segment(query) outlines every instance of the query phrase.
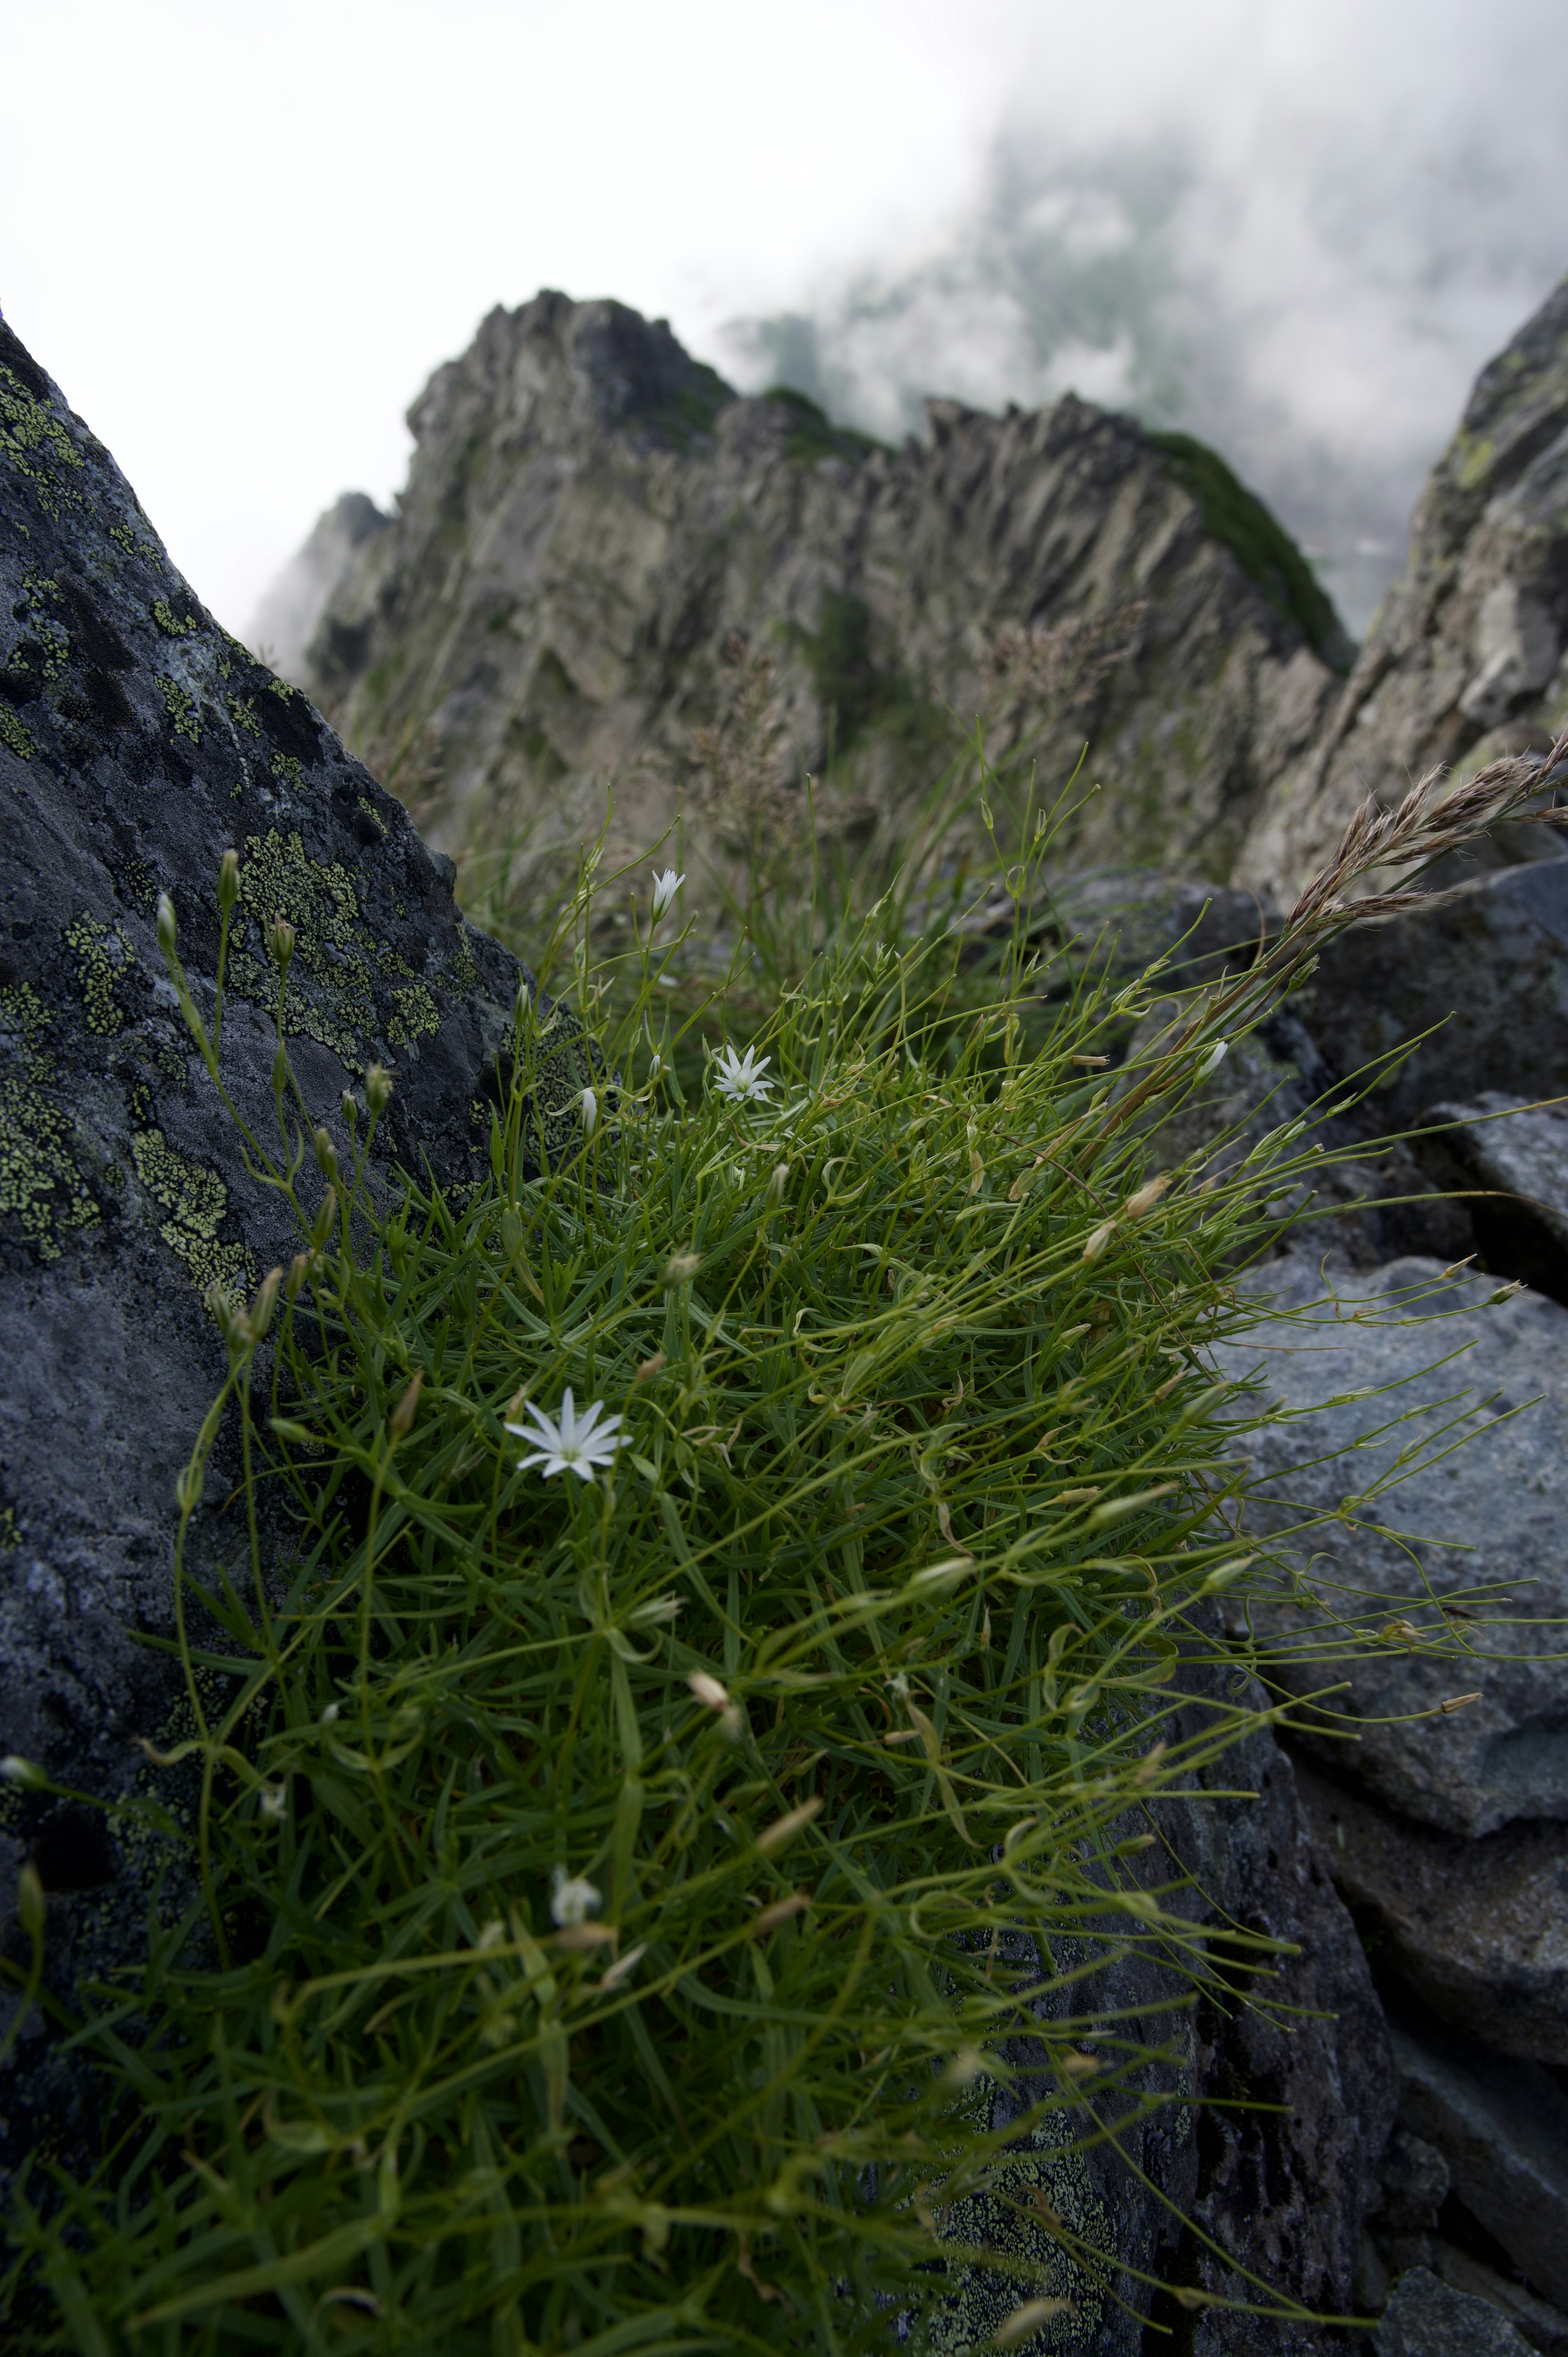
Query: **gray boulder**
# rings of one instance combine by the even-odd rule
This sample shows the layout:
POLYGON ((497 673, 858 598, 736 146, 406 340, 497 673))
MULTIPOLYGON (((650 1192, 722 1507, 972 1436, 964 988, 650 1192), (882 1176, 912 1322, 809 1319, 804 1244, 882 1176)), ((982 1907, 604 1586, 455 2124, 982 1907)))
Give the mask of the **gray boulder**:
POLYGON ((1337 1082, 1345 1083, 1393 1058, 1374 1085, 1367 1118, 1386 1133, 1412 1127, 1433 1103, 1498 1090, 1533 1100, 1568 1093, 1568 860, 1527 862, 1475 877, 1400 916, 1368 921, 1343 934, 1324 951, 1316 972, 1293 1004, 1337 1082))
POLYGON ((1377 2337, 1378 2357, 1527 2357, 1530 2347, 1514 2324, 1486 2300, 1455 2288, 1425 2267, 1415 2267, 1402 2276, 1384 2313, 1377 2337))
POLYGON ((1228 1372, 1257 1372, 1273 1405, 1275 1419, 1245 1441, 1254 1529, 1286 1534, 1305 1508, 1339 1517, 1313 1532, 1297 1604, 1271 1609, 1282 1686, 1300 1699, 1336 1687, 1330 1703, 1297 1715, 1311 1727, 1300 1738, 1395 1813, 1472 1839, 1520 1820, 1568 1820, 1568 1741, 1561 1625, 1568 1609, 1568 1576, 1560 1544, 1568 1450, 1568 1309, 1529 1291, 1511 1293, 1416 1258, 1336 1275, 1326 1291, 1316 1262, 1293 1253, 1247 1280, 1261 1314, 1255 1329, 1219 1354, 1228 1372), (1345 1618, 1372 1613, 1372 1637, 1346 1641, 1345 1618), (1450 1712, 1441 1706, 1470 1692, 1479 1698, 1450 1712))

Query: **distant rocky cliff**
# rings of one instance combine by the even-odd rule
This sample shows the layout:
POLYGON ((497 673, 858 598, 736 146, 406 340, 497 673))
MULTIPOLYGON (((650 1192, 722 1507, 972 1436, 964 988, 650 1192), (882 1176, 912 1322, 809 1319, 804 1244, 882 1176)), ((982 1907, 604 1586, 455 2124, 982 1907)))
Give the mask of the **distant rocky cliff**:
POLYGON ((831 765, 843 804, 875 813, 936 776, 980 714, 999 753, 1037 737, 1040 787, 1054 795, 1090 739, 1095 796, 1062 845, 1077 863, 1133 859, 1223 878, 1271 789, 1316 743, 1352 651, 1310 569, 1273 519, 1203 447, 1066 398, 1047 412, 989 416, 934 400, 924 442, 889 450, 836 427, 798 394, 743 398, 685 353, 668 328, 618 305, 545 293, 515 312, 492 311, 464 357, 438 370, 409 414, 417 447, 396 519, 351 550, 305 659, 300 681, 382 776, 406 792, 410 746, 426 780, 419 814, 429 839, 449 851, 530 825, 540 841, 568 839, 591 823, 614 777, 626 839, 647 842, 682 806, 703 851, 749 816, 705 803, 691 763, 693 731, 722 723, 736 693, 736 658, 768 659, 776 730, 771 792, 786 796, 831 765))
MULTIPOLYGON (((1264 810, 1239 862, 1237 880, 1291 894, 1323 858, 1368 793, 1388 802, 1433 765, 1453 765, 1462 776, 1505 751, 1545 749, 1568 720, 1568 278, 1479 376, 1455 436, 1435 468, 1415 512, 1407 569, 1381 607, 1351 675, 1310 753, 1275 774, 1264 810)), ((1561 846, 1537 828, 1493 848, 1498 862, 1552 853, 1561 846)))
MULTIPOLYGON (((918 791, 979 716, 994 753, 1034 743, 1043 792, 1054 791, 1089 742, 1087 779, 1102 786, 1059 845, 1066 866, 1130 861, 1293 897, 1367 794, 1390 801, 1434 762, 1468 771, 1501 751, 1547 745, 1568 705, 1568 280, 1482 374, 1416 511, 1409 563, 1354 662, 1328 601, 1286 534, 1210 451, 1067 397, 1047 412, 994 417, 932 400, 925 441, 891 451, 836 427, 798 394, 741 399, 657 324, 611 302, 575 304, 554 293, 487 318, 467 354, 438 371, 409 414, 417 449, 397 516, 383 520, 357 494, 324 517, 265 625, 273 649, 449 851, 531 832, 535 844, 569 841, 596 823, 613 779, 626 842, 650 841, 678 809, 711 856, 738 813, 719 808, 693 759, 693 733, 722 722, 736 695, 737 653, 771 663, 776 798, 832 764, 843 806, 867 815, 918 791)), ((1538 830, 1491 849, 1501 863, 1556 849, 1538 830)))

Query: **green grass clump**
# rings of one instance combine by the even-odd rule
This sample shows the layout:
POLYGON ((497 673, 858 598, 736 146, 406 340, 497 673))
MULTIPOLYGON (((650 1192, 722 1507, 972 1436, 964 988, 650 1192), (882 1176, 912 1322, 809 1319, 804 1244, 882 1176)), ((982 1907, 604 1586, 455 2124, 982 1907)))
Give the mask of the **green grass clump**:
MULTIPOLYGON (((606 995, 591 967, 593 862, 576 904, 575 1010, 519 999, 487 1184, 464 1195, 368 1176, 387 1078, 373 1067, 341 1150, 306 1114, 280 1031, 289 929, 269 937, 280 974, 275 1145, 241 1125, 252 1166, 291 1208, 301 1251, 246 1307, 213 1292, 231 1368, 178 1487, 177 1634, 191 1731, 156 1763, 189 1817, 143 1796, 118 1803, 166 1844, 171 1871, 150 1900, 145 1969, 83 1993, 74 2035, 104 2070, 105 2159, 89 2182, 37 2168, 14 2205, 8 2346, 142 2357, 226 2357, 226 2352, 831 2352, 971 2345, 976 2319, 1023 2309, 1011 2346, 1059 2346, 1073 2284, 1107 2287, 1126 2260, 1070 2223, 982 2250, 963 2240, 978 2198, 1029 2219, 1043 2152, 1070 2169, 1107 2093, 1132 2117, 1183 2091, 1155 2062, 1166 2026, 1096 2012, 1089 1976, 1129 1950, 1231 2003, 1235 1973, 1271 1946, 1232 1928, 1212 1954, 1155 1811, 1257 1717, 1193 1670, 1252 1657, 1215 1639, 1209 1598, 1240 1578, 1229 1450, 1240 1396, 1206 1361, 1241 1317, 1223 1278, 1297 1167, 1288 1133, 1219 1186, 1148 1180, 1140 1122, 1188 1087, 1337 918, 1325 898, 1245 981, 1208 992, 1113 1103, 1094 1042, 1135 1017, 1153 983, 1071 992, 1035 1032, 1048 979, 1027 947, 1028 863, 1008 875, 1018 921, 978 1005, 935 933, 846 910, 752 1024, 750 1092, 715 1061, 684 1090, 655 926, 606 995), (523 1467, 525 1405, 555 1418, 568 1392, 622 1422, 591 1481, 523 1467), (199 1569, 188 1528, 218 1447, 234 1447, 249 1556, 199 1569), (577 1021, 598 1086, 544 1103, 577 1021)), ((226 1098, 220 1011, 209 1036, 184 984, 166 905, 159 932, 209 1074, 226 1098)), ((38 1994, 48 1925, 36 1878, 22 1893, 38 1994)), ((218 886, 225 933, 241 885, 230 854, 218 886)))

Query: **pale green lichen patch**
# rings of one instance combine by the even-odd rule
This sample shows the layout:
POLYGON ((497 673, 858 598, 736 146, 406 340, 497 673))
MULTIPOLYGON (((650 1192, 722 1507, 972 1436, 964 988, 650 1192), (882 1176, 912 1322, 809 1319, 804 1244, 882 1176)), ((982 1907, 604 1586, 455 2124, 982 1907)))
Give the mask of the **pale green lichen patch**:
POLYGON ((236 726, 252 737, 260 737, 261 727, 252 699, 241 698, 231 691, 227 695, 226 701, 236 726))
POLYGON ((20 586, 41 658, 39 667, 44 683, 53 685, 64 676, 70 653, 70 633, 50 610, 59 595, 57 581, 51 576, 26 574, 20 586))
POLYGON ((303 791, 305 786, 302 761, 296 757, 275 750, 271 764, 271 771, 274 776, 295 791, 303 791))
POLYGON ((199 741, 199 724, 194 701, 188 692, 171 677, 161 673, 158 677, 158 685, 172 726, 176 733, 187 737, 193 744, 199 741))
POLYGON ((287 918, 297 936, 283 1008, 285 1032, 311 1037, 333 1050, 350 1071, 363 1071, 368 1044, 378 1033, 375 995, 377 949, 362 922, 354 876, 339 863, 311 859, 297 834, 285 835, 275 830, 246 840, 242 865, 242 899, 230 969, 231 986, 239 995, 270 1009, 276 1005, 276 975, 263 956, 265 926, 275 916, 287 918))
POLYGON ((22 759, 31 759, 35 749, 34 742, 30 734, 7 703, 0 699, 0 742, 22 759))
POLYGON ((158 1130, 138 1132, 132 1137, 132 1151, 138 1179, 167 1218, 160 1224, 159 1234, 185 1263, 198 1289, 204 1293, 213 1282, 230 1287, 247 1275, 247 1255, 242 1244, 220 1242, 218 1232, 228 1211, 228 1190, 217 1173, 176 1152, 158 1130))
POLYGON ((388 1026, 387 1038, 392 1046, 405 1049, 413 1045, 421 1037, 433 1036, 439 1030, 439 1014, 431 994, 423 985, 416 983, 393 993, 393 1015, 388 1026))
POLYGON ((116 1035, 124 1027, 125 1017, 114 996, 114 982, 134 966, 134 953, 122 932, 84 912, 62 930, 64 941, 76 955, 79 983, 89 1029, 105 1038, 116 1035))
POLYGON ((155 601, 151 610, 156 624, 166 635, 176 638, 195 634, 199 626, 193 619, 176 616, 166 599, 160 598, 155 601))
POLYGON ((388 831, 385 822, 368 796, 360 795, 358 799, 360 808, 368 817, 384 838, 388 831))
POLYGON ((34 483, 40 505, 51 518, 58 515, 62 499, 80 504, 81 495, 60 470, 67 468, 81 473, 84 463, 66 426, 48 405, 35 398, 11 369, 0 364, 0 454, 12 468, 34 483))
POLYGON ((76 1164, 70 1119, 47 1092, 55 1081, 53 1063, 42 1042, 52 1018, 30 985, 22 984, 0 990, 0 1215, 13 1215, 41 1262, 59 1258, 64 1234, 98 1221, 101 1212, 76 1164))
POLYGON ((1026 2299, 1058 2298, 1070 2304, 1018 2347, 1022 2357, 1043 2357, 1046 2351, 1088 2351, 1097 2346, 1106 2298, 1096 2272, 1045 2228, 1040 2204, 1058 2216, 1072 2240, 1114 2266, 1115 2255, 1110 2220, 1080 2153, 1051 2146, 1043 2127, 1023 2147, 1002 2158, 1004 2173, 993 2187, 959 2198, 943 2212, 940 2241, 993 2254, 999 2271, 967 2263, 950 2267, 953 2294, 931 2318, 916 2346, 941 2357, 990 2348, 999 2325, 1026 2299))

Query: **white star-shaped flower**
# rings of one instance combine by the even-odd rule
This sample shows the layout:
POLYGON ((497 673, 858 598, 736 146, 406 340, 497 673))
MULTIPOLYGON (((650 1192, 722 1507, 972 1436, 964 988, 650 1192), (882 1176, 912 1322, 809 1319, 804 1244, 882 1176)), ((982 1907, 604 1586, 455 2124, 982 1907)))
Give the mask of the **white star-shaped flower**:
POLYGON ((575 1413, 573 1391, 566 1388, 554 1420, 532 1403, 524 1402, 524 1413, 533 1420, 532 1426, 508 1422, 506 1430, 531 1444, 534 1452, 519 1459, 518 1470, 540 1467, 546 1480, 568 1469, 585 1483, 593 1480, 595 1469, 610 1465, 618 1448, 628 1444, 629 1437, 618 1434, 623 1418, 618 1415, 605 1416, 603 1402, 591 1403, 580 1417, 575 1413))
POLYGON ((655 872, 653 881, 652 918, 655 923, 664 915, 673 901, 677 891, 686 879, 684 874, 677 874, 671 867, 660 872, 655 872))
POLYGON ((771 1060, 770 1057, 757 1058, 755 1049, 748 1047, 741 1058, 731 1046, 726 1046, 716 1060, 716 1084, 721 1094, 732 1102, 760 1101, 767 1096, 774 1085, 773 1080, 763 1078, 764 1070, 771 1060))
POLYGON ((601 1892, 585 1878, 568 1878, 563 1867, 556 1866, 553 1874, 552 1918, 559 1928, 581 1926, 591 1910, 596 1910, 602 1903, 601 1892))

